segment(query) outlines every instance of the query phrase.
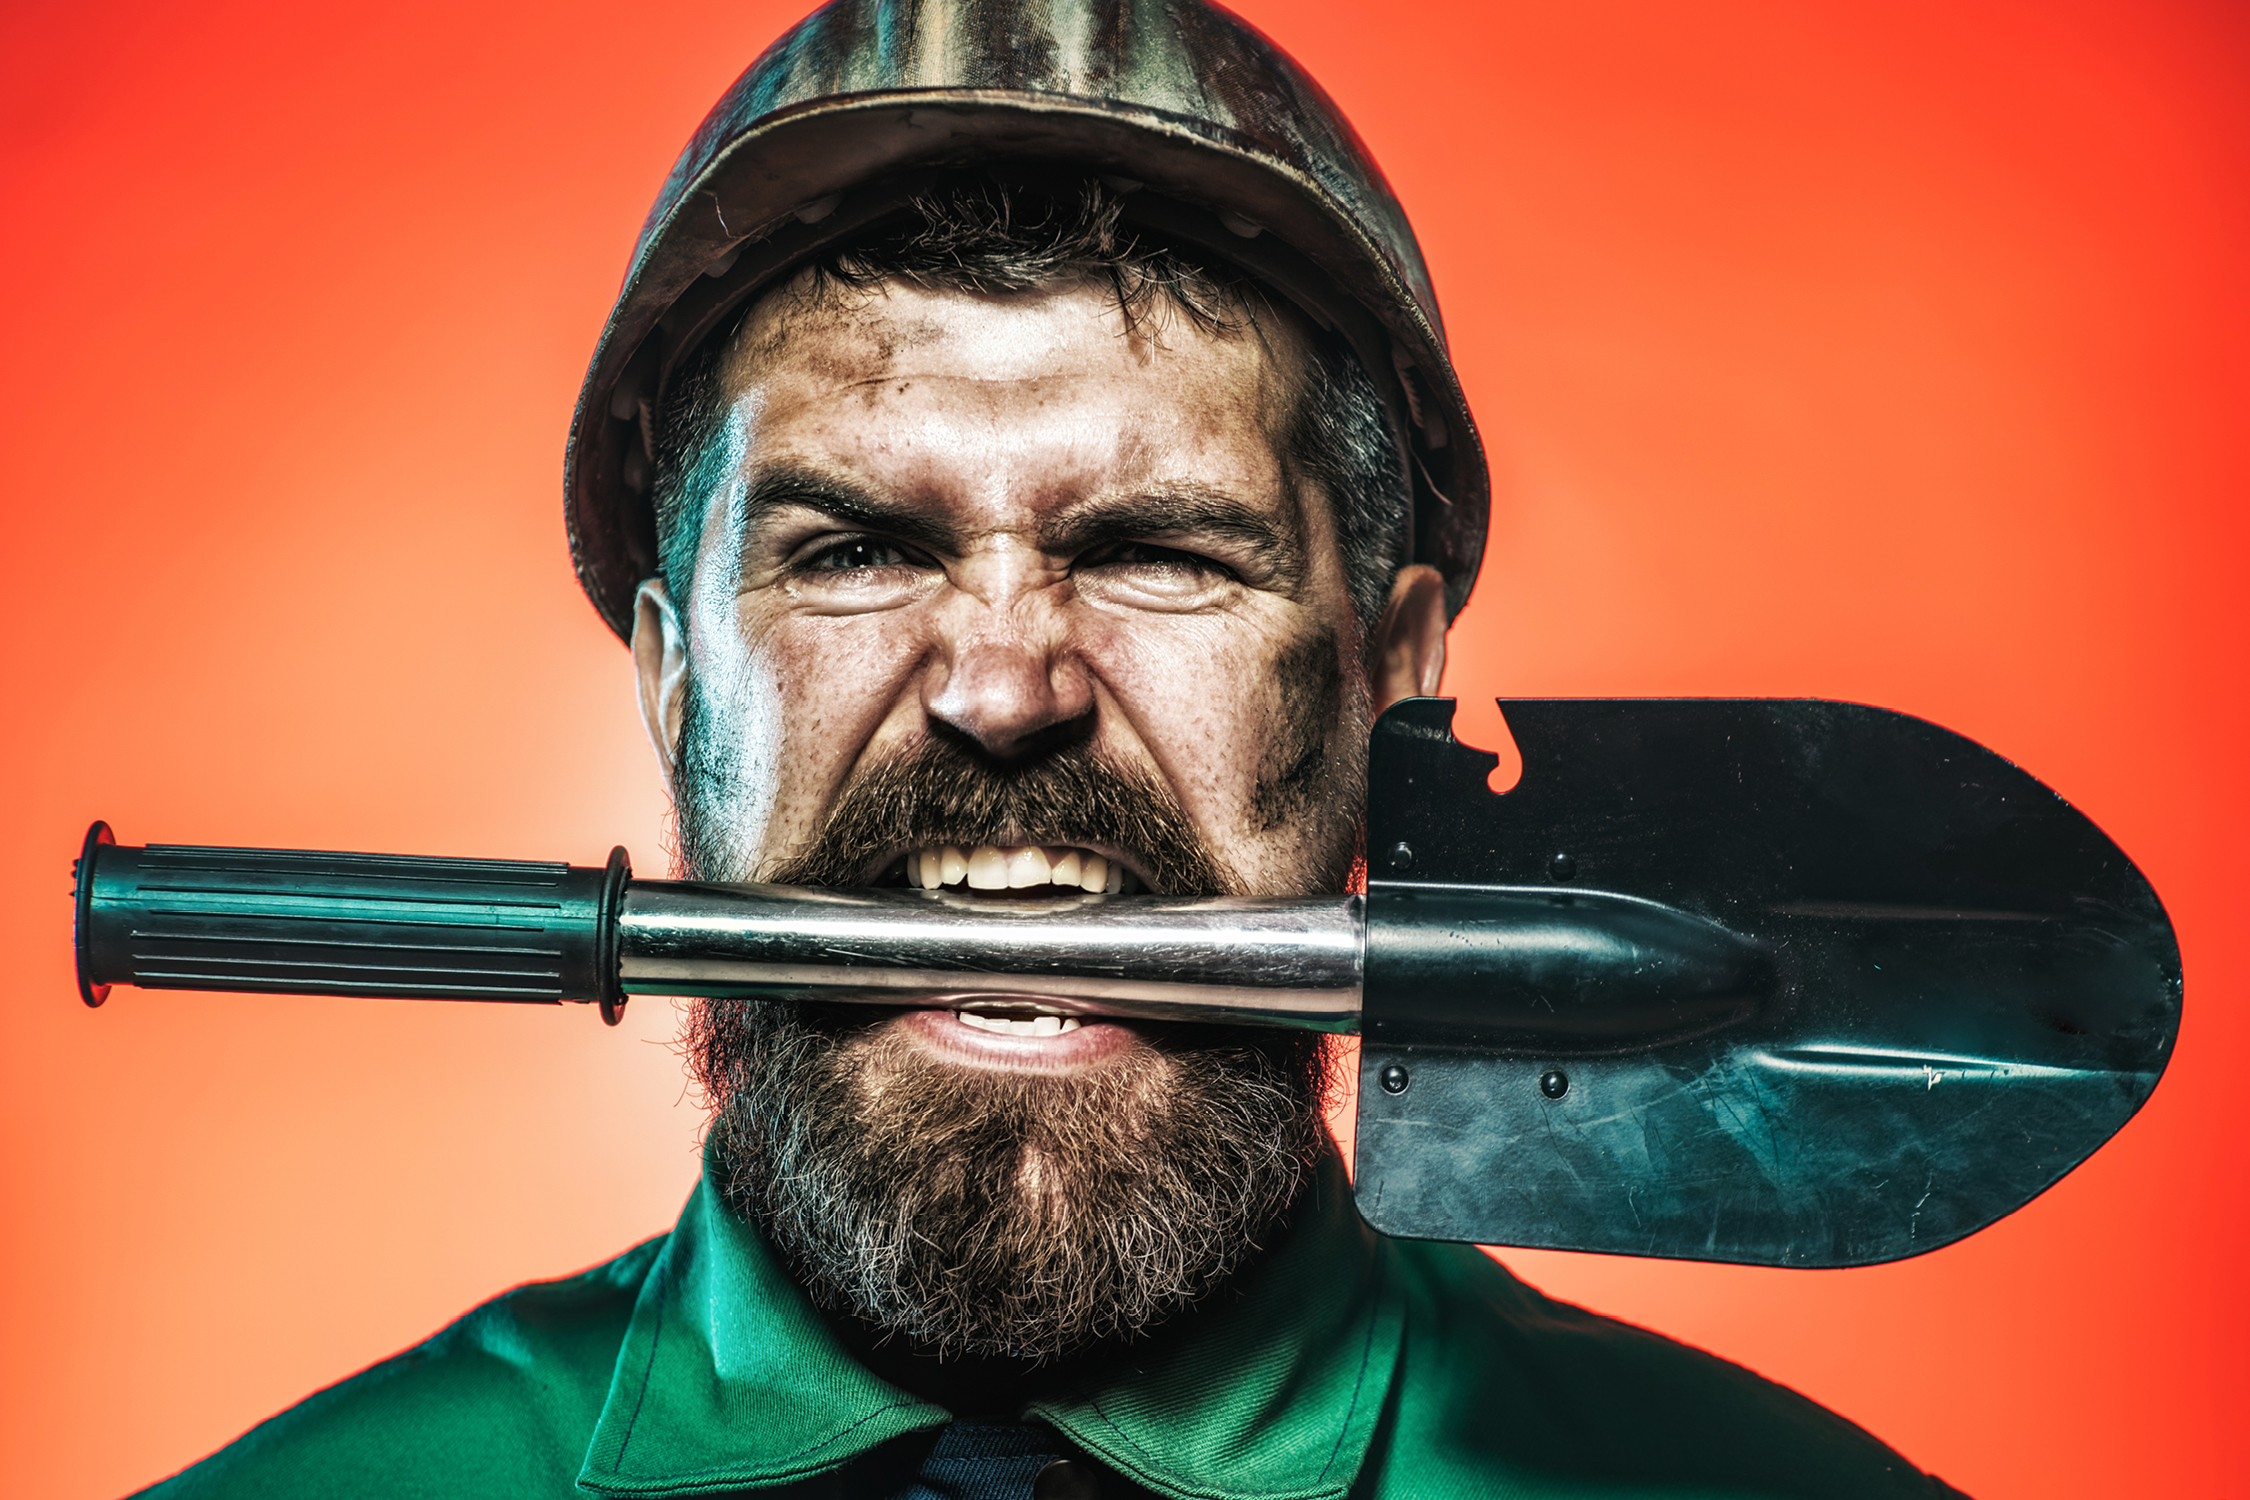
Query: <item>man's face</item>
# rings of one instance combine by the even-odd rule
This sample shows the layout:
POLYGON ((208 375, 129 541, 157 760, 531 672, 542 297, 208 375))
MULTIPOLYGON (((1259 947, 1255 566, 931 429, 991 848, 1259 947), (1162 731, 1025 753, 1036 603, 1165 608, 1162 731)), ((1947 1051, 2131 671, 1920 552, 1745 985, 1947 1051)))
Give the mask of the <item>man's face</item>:
MULTIPOLYGON (((1168 792, 1235 892, 1286 893, 1337 889, 1352 855, 1369 687, 1327 505, 1290 482, 1276 451, 1301 348, 1280 319, 1215 335, 1158 306, 1130 328, 1106 288, 1082 285, 996 298, 891 283, 868 292, 770 296, 746 328, 727 373, 739 467, 709 504, 687 625, 689 668, 707 704, 723 716, 741 777, 726 829, 728 874, 760 878, 817 850, 826 818, 850 780, 938 735, 1004 761, 1031 759, 1066 741, 1168 792)), ((1155 885, 1144 850, 1091 849, 1155 885)), ((1026 841, 1060 842, 1061 830, 1025 829, 1026 841)))
MULTIPOLYGON (((727 361, 725 440, 702 523, 692 596, 678 606, 646 585, 635 643, 644 709, 673 786, 685 854, 698 876, 808 884, 953 883, 971 900, 1041 898, 1069 879, 1178 894, 1338 891, 1355 852, 1371 702, 1434 687, 1442 620, 1434 574, 1408 569, 1368 668, 1326 499, 1295 484, 1278 454, 1303 347, 1277 316, 1214 332, 1158 306, 1129 321, 1104 283, 993 297, 893 283, 866 289, 785 289, 756 308, 727 361)), ((1027 1024, 941 1009, 843 1012, 736 1004, 704 1011, 698 1036, 739 1204, 762 1221, 823 1299, 941 1350, 1050 1354, 1153 1321, 1223 1276, 1293 1196, 1317 1137, 1318 1050, 1304 1041, 1100 1022, 1027 1024), (1000 1288, 1072 1288, 1059 1308, 1000 1288)))

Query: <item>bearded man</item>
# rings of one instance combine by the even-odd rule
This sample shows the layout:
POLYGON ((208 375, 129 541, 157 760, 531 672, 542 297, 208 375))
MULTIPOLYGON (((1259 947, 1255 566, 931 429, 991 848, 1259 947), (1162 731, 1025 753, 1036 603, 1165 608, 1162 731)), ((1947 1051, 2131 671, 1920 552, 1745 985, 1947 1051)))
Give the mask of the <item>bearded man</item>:
MULTIPOLYGON (((1385 705, 1438 688, 1447 623, 1475 575, 1486 479, 1410 233, 1377 172, 1311 80, 1235 19, 1200 7, 837 3, 778 42, 718 107, 666 187, 594 367, 573 438, 570 513, 582 580, 635 655, 642 711, 673 798, 687 876, 808 886, 912 885, 970 903, 1095 893, 1282 895, 1345 891, 1356 877, 1367 730, 1385 705)), ((515 1290, 423 1344, 305 1402, 158 1489, 163 1495, 783 1495, 1306 1499, 1355 1495, 1929 1495, 1948 1491, 1845 1421, 1737 1367, 1541 1297, 1472 1248, 1385 1241, 1360 1223, 1324 1120, 1330 1061, 1317 1036, 1078 1018, 952 997, 885 1011, 731 998, 694 1006, 689 1052, 714 1108, 703 1182, 673 1233, 573 1279, 515 1290)))

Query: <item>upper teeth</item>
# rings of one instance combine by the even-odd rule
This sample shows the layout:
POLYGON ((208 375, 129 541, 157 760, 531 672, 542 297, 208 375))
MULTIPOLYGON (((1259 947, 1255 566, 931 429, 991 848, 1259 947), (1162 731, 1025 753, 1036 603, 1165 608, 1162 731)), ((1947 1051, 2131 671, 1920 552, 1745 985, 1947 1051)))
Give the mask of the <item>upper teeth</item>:
POLYGON ((1001 846, 982 844, 967 849, 953 845, 926 847, 906 856, 908 883, 927 889, 964 884, 977 890, 1000 890, 1042 886, 1078 888, 1088 892, 1121 893, 1132 879, 1128 871, 1103 856, 1069 847, 1001 846))

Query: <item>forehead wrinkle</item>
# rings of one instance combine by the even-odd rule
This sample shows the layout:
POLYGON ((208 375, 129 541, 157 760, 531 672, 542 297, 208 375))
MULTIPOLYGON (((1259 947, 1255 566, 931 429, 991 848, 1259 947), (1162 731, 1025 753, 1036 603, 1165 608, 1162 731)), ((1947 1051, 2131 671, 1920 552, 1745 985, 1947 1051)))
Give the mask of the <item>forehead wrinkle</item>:
MULTIPOLYGON (((1246 424, 1277 471, 1266 516, 1196 483, 1127 477, 1147 459, 1153 436, 1134 422, 1099 433, 1073 422, 1063 441, 1079 473, 1074 481, 988 471, 974 515, 936 522, 930 505, 904 506, 849 480, 792 465, 801 484, 780 470, 755 482, 739 517, 741 545, 747 546, 760 518, 794 499, 843 521, 934 546, 1025 530, 985 515, 989 504, 1047 509, 1021 487, 1094 493, 1131 487, 1146 492, 1131 500, 1070 505, 1076 520, 1050 514, 1029 519, 1043 549, 1093 528, 1115 533, 1200 530, 1225 534, 1255 546, 1279 570, 1302 576, 1310 543, 1308 507, 1280 445, 1301 377, 1303 334, 1284 311, 1280 316, 1251 316, 1220 334, 1189 327, 1190 342, 1235 347, 1232 391, 1211 390, 1194 428, 1246 424)), ((910 427, 968 421, 1011 450, 1029 436, 973 394, 1103 379, 1103 372, 1019 366, 1001 371, 940 356, 933 367, 916 356, 952 341, 947 330, 913 304, 925 299, 950 302, 961 295, 883 284, 848 298, 785 295, 758 309, 738 335, 728 373, 737 392, 774 396, 769 381, 806 382, 787 404, 819 407, 817 388, 861 399, 907 384, 953 386, 967 399, 959 409, 906 413, 910 427)), ((1175 319, 1157 316, 1139 324, 1121 321, 1113 331, 1146 362, 1162 349, 1175 319)), ((963 299, 999 305, 1054 302, 1061 287, 1037 294, 963 299)), ((1103 307, 1101 319, 1116 322, 1116 309, 1103 307)))
MULTIPOLYGON (((1015 373, 1000 376, 962 375, 977 380, 1040 380, 1053 347, 1070 340, 1060 329, 1091 314, 1125 348, 1128 362, 1143 369, 1172 347, 1165 336, 1181 332, 1190 344, 1238 347, 1269 369, 1282 361, 1294 328, 1284 315, 1271 331, 1247 304, 1241 321, 1206 327, 1161 297, 1148 309, 1127 314, 1104 277, 1065 270, 1037 286, 1007 291, 979 291, 894 276, 856 287, 799 274, 756 300, 734 340, 728 372, 736 380, 752 379, 758 366, 786 360, 793 348, 809 338, 842 346, 800 361, 846 388, 901 378, 900 364, 911 354, 945 349, 1015 373), (950 304, 996 316, 951 321, 923 309, 950 304), (853 363, 880 367, 883 373, 847 382, 844 371, 853 363)), ((916 378, 939 378, 929 370, 916 378)))

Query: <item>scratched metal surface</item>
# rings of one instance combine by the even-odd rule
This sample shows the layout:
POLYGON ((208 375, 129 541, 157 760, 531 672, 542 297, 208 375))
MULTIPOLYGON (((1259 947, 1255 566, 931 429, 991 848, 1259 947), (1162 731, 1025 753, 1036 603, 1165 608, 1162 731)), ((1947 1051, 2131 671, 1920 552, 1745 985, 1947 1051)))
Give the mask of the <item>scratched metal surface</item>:
POLYGON ((633 590, 655 567, 639 404, 660 392, 666 371, 756 288, 895 204, 891 189, 917 171, 1001 160, 1065 162, 1141 183, 1165 230, 1235 259, 1350 338, 1388 393, 1413 451, 1417 555, 1441 569, 1456 612, 1473 584, 1485 534, 1490 487, 1481 443, 1450 363, 1435 296, 1406 215, 1357 134, 1319 85, 1268 40, 1228 12, 1194 0, 836 0, 797 24, 750 67, 706 118, 673 168, 641 234, 626 281, 581 392, 566 462, 566 513, 581 583, 614 630, 629 634, 633 590))
POLYGON ((618 935, 622 983, 627 994, 718 995, 890 1005, 1016 999, 1056 1013, 1202 1022, 1226 1020, 1333 1031, 1357 1029, 1361 947, 1361 898, 1116 898, 1084 893, 993 901, 945 890, 895 889, 819 891, 773 886, 644 881, 627 891, 618 935))
MULTIPOLYGON (((2030 1201, 2121 1129, 2157 1084, 2177 1036, 2182 994, 2178 951, 2160 902, 2125 854, 2062 799, 2001 757, 1927 722, 1863 706, 1806 700, 1545 700, 1503 704, 1525 765, 1518 787, 1497 797, 1483 783, 1494 758, 1450 739, 1450 700, 1411 700, 1379 724, 1371 764, 1369 923, 1355 1181, 1361 1210, 1379 1230, 1410 1237, 1790 1266, 1841 1266, 1903 1259, 1965 1236, 2030 1201), (1474 883, 1550 891, 1565 906, 1599 890, 1662 903, 1740 934, 1770 964, 1753 1005, 1697 1009, 1691 991, 1632 1018, 1638 1037, 1576 1024, 1579 1035, 1467 1050, 1457 1039, 1478 998, 1471 978, 1443 997, 1384 918, 1403 893, 1474 883)), ((1605 1002, 1592 993, 1558 998, 1557 1019, 1605 1002)), ((1494 996, 1496 1015, 1524 1009, 1523 996, 1494 996)))

